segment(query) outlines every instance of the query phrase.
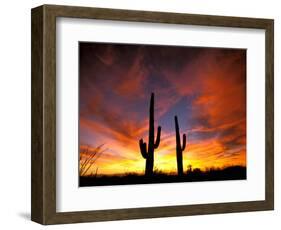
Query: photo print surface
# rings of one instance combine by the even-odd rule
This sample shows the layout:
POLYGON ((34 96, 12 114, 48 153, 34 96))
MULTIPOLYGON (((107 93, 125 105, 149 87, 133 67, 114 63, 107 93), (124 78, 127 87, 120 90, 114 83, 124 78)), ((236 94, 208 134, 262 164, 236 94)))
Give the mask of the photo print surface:
POLYGON ((183 182, 190 183, 198 181, 240 180, 246 179, 246 49, 241 49, 129 44, 119 44, 80 42, 79 47, 79 186, 91 186, 137 184, 183 182))

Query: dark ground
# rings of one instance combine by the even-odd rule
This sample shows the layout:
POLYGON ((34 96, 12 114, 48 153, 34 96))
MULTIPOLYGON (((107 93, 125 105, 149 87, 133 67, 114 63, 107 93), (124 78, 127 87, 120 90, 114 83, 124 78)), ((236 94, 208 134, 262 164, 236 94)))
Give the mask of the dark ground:
POLYGON ((236 166, 233 166, 222 169, 210 169, 206 171, 202 171, 199 169, 194 169, 187 172, 182 176, 171 174, 167 174, 160 172, 155 172, 153 176, 147 177, 143 175, 137 174, 113 175, 108 175, 88 176, 84 176, 79 178, 79 186, 83 187, 88 186, 94 186, 117 185, 139 184, 162 183, 189 182, 202 181, 209 181, 232 180, 239 180, 246 179, 246 167, 236 166))

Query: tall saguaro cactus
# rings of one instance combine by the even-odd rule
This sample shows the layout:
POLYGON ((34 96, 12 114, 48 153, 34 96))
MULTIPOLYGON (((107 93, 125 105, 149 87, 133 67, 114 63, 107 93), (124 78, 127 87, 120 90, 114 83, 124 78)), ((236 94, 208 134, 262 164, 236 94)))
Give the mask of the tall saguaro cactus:
POLYGON ((185 149, 186 145, 186 134, 183 134, 183 142, 181 146, 181 143, 180 134, 178 122, 177 116, 175 116, 175 121, 176 139, 176 149, 177 163, 178 175, 181 176, 183 175, 183 157, 182 153, 185 149))
POLYGON ((145 175, 148 176, 153 174, 154 156, 154 150, 159 147, 160 142, 161 128, 159 125, 158 127, 156 140, 154 142, 154 92, 153 94, 152 92, 150 101, 149 120, 149 130, 148 145, 148 149, 147 147, 147 143, 144 142, 142 138, 139 142, 140 150, 140 151, 144 159, 146 159, 145 175))

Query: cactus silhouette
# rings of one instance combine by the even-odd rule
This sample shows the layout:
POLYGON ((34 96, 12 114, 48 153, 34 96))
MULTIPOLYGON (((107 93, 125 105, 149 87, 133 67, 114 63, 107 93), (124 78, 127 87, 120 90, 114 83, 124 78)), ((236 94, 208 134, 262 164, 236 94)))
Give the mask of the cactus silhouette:
POLYGON ((149 132, 148 143, 148 147, 147 149, 147 144, 141 138, 139 141, 140 151, 144 159, 146 159, 145 175, 148 176, 152 175, 153 174, 154 156, 154 150, 159 147, 160 142, 161 128, 162 127, 158 126, 156 141, 154 141, 154 92, 153 94, 152 92, 150 101, 149 118, 149 132))
POLYGON ((176 140, 176 149, 177 163, 178 175, 181 176, 183 175, 183 157, 182 153, 185 149, 186 145, 186 134, 183 134, 183 143, 181 147, 181 145, 180 132, 178 122, 177 116, 175 116, 175 122, 176 140))

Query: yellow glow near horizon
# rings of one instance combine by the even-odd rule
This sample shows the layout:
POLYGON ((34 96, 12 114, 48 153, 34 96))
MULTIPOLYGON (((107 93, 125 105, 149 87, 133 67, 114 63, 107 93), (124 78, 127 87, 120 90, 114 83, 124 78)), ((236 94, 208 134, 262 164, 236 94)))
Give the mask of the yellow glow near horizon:
MULTIPOLYGON (((241 150, 235 157, 216 158, 216 152, 220 152, 222 147, 218 142, 211 142, 209 143, 205 143, 194 145, 189 146, 183 153, 183 167, 185 172, 190 165, 193 169, 195 168, 199 168, 204 171, 205 169, 214 167, 217 168, 222 168, 228 166, 235 165, 246 166, 245 150, 241 150)), ((108 175, 113 174, 120 174, 133 173, 142 174, 144 173, 145 165, 146 160, 142 157, 138 149, 125 152, 124 156, 134 156, 131 158, 125 158, 115 159, 114 154, 105 152, 105 153, 101 155, 94 165, 93 164, 87 174, 95 173, 98 167, 98 174, 104 174, 108 175)), ((173 146, 166 146, 166 147, 155 150, 154 157, 154 171, 160 171, 164 173, 177 173, 176 153, 173 146)))

